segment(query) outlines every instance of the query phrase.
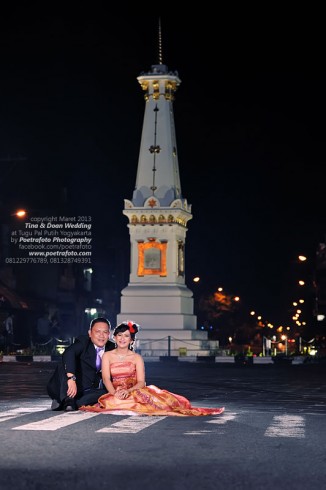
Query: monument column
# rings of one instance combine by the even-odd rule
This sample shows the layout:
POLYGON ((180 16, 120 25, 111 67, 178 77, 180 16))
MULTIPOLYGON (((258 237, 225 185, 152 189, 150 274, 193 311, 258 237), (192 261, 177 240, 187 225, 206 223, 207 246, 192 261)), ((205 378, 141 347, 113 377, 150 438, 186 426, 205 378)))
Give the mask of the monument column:
POLYGON ((187 338, 190 342, 187 350, 202 351, 203 346, 201 342, 207 340, 207 333, 196 329, 196 317, 193 312, 193 294, 185 284, 185 246, 188 221, 192 218, 191 206, 182 195, 181 189, 173 110, 173 102, 176 91, 181 82, 177 73, 169 71, 167 66, 161 63, 152 66, 150 71, 139 76, 138 80, 144 92, 145 98, 145 109, 135 189, 131 200, 125 200, 123 213, 128 219, 131 252, 130 263, 130 277, 128 285, 121 291, 121 311, 117 318, 117 324, 130 318, 141 325, 141 339, 153 340, 151 348, 157 351, 160 345, 166 353, 167 343, 167 335, 172 341, 172 349, 175 356, 180 346, 184 346, 187 338), (158 344, 158 339, 165 337, 165 340, 158 344))

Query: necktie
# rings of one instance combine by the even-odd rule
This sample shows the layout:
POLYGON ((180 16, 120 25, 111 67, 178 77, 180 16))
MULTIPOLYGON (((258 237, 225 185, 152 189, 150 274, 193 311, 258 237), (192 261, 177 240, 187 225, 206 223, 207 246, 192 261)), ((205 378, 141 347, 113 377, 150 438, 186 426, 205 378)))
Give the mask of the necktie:
POLYGON ((96 354, 97 352, 96 361, 96 369, 99 370, 100 370, 101 366, 101 351, 105 350, 103 349, 105 348, 96 347, 96 354))

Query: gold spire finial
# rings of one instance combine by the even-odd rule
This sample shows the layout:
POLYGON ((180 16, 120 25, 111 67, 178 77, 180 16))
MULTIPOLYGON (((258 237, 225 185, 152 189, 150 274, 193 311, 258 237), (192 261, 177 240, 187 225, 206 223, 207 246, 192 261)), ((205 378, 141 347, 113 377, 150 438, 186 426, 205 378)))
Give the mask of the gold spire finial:
POLYGON ((162 43, 161 26, 161 18, 159 18, 159 64, 163 64, 162 57, 162 43))

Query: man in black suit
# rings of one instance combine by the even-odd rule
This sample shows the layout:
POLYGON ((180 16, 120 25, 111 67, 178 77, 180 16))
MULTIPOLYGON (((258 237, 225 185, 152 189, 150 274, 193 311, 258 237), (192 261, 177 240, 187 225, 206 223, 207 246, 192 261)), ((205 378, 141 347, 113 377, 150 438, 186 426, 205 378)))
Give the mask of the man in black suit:
POLYGON ((67 348, 62 355, 62 357, 47 385, 47 391, 52 401, 51 409, 68 411, 77 410, 80 406, 95 404, 100 396, 107 392, 102 383, 101 370, 100 364, 102 355, 104 351, 115 349, 115 344, 109 340, 110 330, 110 323, 106 318, 98 317, 91 322, 88 334, 77 337, 74 343, 67 348))

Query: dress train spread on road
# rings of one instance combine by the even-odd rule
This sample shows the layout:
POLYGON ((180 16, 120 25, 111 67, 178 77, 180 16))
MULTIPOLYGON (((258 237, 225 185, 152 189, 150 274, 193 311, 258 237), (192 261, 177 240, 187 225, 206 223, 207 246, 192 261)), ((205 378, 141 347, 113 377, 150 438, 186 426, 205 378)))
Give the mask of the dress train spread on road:
MULTIPOLYGON (((153 415, 190 416, 198 416, 215 415, 220 414, 224 411, 224 407, 220 408, 200 408, 192 406, 189 400, 182 396, 157 387, 154 385, 150 385, 143 388, 133 390, 128 398, 121 400, 112 395, 108 394, 102 395, 99 399, 97 404, 79 407, 83 411, 110 413, 114 413, 119 410, 128 411, 133 414, 153 415)), ((136 371, 135 364, 131 362, 115 362, 111 364, 112 382, 115 388, 131 389, 136 383, 136 371)))

